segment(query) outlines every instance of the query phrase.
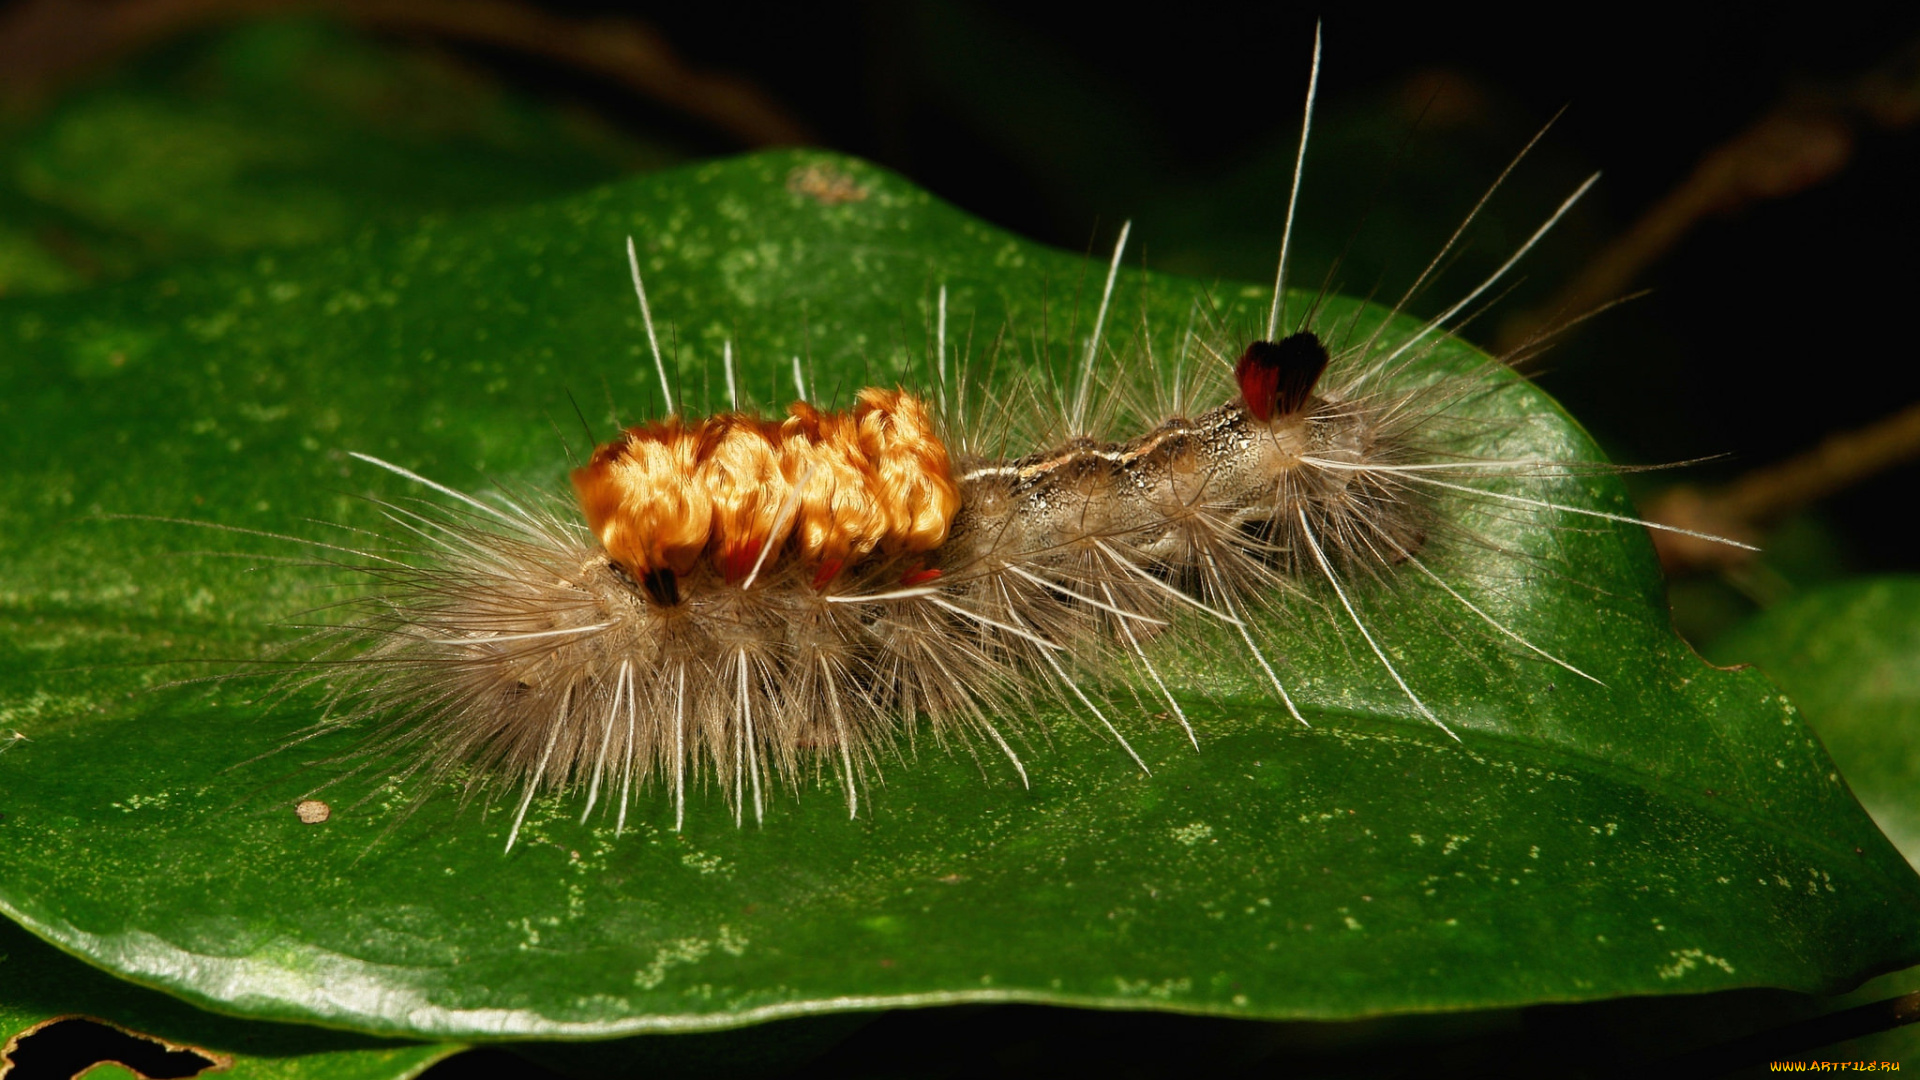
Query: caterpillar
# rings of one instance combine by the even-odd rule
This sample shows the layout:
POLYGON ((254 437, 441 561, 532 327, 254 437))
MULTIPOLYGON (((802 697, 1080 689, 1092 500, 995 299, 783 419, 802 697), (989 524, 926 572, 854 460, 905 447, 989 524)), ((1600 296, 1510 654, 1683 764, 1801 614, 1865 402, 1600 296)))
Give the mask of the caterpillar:
MULTIPOLYGON (((1299 149, 1266 324, 1232 345, 1217 334, 1195 335, 1167 371, 1143 359, 1153 384, 1133 401, 1102 337, 1130 228, 1120 230, 1085 353, 1065 391, 1029 383, 1010 397, 1052 401, 1043 415, 1015 422, 1004 390, 990 409, 966 371, 948 372, 946 291, 940 293, 930 386, 867 386, 844 411, 812 405, 796 359, 797 400, 779 417, 740 407, 730 346, 723 357, 731 409, 702 419, 678 413, 633 240, 626 242, 632 281, 660 384, 664 415, 627 427, 571 472, 574 500, 546 493, 478 498, 367 454, 353 455, 419 485, 436 497, 382 504, 412 542, 356 567, 373 588, 323 639, 293 681, 323 685, 333 705, 319 727, 369 726, 361 761, 400 755, 402 773, 519 790, 508 850, 538 793, 583 792, 582 821, 606 806, 622 832, 637 791, 658 785, 682 828, 691 787, 715 784, 738 824, 763 818, 769 790, 831 774, 857 816, 861 790, 887 757, 924 728, 938 744, 997 755, 1025 783, 1029 774, 1006 720, 1042 699, 1093 724, 1148 773, 1105 689, 1122 683, 1151 698, 1199 751, 1203 741, 1159 666, 1161 641, 1197 623, 1221 627, 1295 722, 1308 723, 1262 641, 1303 603, 1354 629, 1417 717, 1459 737, 1401 673, 1363 615, 1355 593, 1414 575, 1434 583, 1494 639, 1596 683, 1586 671, 1507 627, 1431 565, 1432 549, 1471 540, 1451 502, 1636 521, 1491 486, 1567 474, 1573 466, 1535 458, 1487 458, 1459 407, 1512 377, 1500 363, 1432 379, 1417 373, 1444 330, 1482 299, 1596 182, 1590 176, 1493 274, 1417 329, 1333 323, 1317 304, 1290 311, 1287 265, 1321 59, 1317 38, 1299 149)), ((1395 308, 1427 282, 1473 219, 1472 213, 1395 308)))

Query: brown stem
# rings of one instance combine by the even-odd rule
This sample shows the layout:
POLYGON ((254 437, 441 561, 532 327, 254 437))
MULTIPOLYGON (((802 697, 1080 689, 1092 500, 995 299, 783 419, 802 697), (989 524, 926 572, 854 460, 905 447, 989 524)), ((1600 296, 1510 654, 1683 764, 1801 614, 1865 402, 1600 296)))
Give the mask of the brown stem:
POLYGON ((1831 179, 1850 163, 1859 128, 1869 125, 1893 131, 1920 122, 1920 65, 1914 62, 1919 42, 1908 45, 1897 57, 1853 80, 1838 92, 1801 91, 1790 95, 1744 130, 1707 152, 1688 176, 1649 209, 1624 234, 1601 250, 1554 299, 1537 310, 1510 317, 1502 331, 1502 349, 1512 348, 1564 313, 1585 311, 1618 296, 1707 216, 1733 214, 1755 202, 1788 197, 1831 179))
MULTIPOLYGON (((1920 404, 1915 404, 1859 430, 1831 435, 1810 450, 1775 465, 1753 470, 1722 488, 1709 492, 1683 485, 1665 492, 1648 509, 1648 520, 1750 543, 1760 528, 1885 469, 1920 457, 1920 404)), ((1743 562, 1752 553, 1686 536, 1654 531, 1656 547, 1669 572, 1700 568, 1722 568, 1743 562)))
POLYGON ((807 126, 746 79, 688 65, 653 26, 634 18, 568 19, 510 0, 32 0, 0 19, 0 92, 16 101, 40 99, 72 78, 190 30, 266 16, 320 13, 373 30, 422 33, 533 55, 604 78, 723 133, 744 146, 796 145, 816 141, 807 126))
MULTIPOLYGON (((1565 313, 1594 310, 1618 296, 1707 216, 1732 214, 1757 201, 1788 197, 1831 179, 1849 164, 1860 128, 1870 126, 1894 131, 1920 122, 1920 42, 1914 42, 1892 59, 1834 92, 1792 94, 1734 137, 1708 151, 1689 175, 1649 209, 1622 236, 1601 250, 1549 305, 1508 319, 1502 334, 1505 350, 1520 348, 1541 337, 1542 327, 1565 320, 1565 313)), ((1706 491, 1686 485, 1667 491, 1647 510, 1650 521, 1751 544, 1762 527, 1888 467, 1920 457, 1920 408, 1918 404, 1861 430, 1833 435, 1811 450, 1779 464, 1756 470, 1721 489, 1706 491)), ((1749 559, 1749 551, 1678 534, 1655 530, 1654 543, 1668 572, 1734 567, 1749 559)))

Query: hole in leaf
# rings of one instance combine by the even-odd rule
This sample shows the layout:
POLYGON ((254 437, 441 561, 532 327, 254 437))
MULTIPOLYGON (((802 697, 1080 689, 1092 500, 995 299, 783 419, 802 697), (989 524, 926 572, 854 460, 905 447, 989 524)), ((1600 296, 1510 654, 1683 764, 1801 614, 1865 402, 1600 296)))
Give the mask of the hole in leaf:
POLYGON ((217 1057, 84 1017, 61 1017, 41 1023, 11 1039, 0 1054, 0 1076, 8 1080, 67 1080, 100 1063, 116 1063, 148 1080, 172 1080, 194 1076, 228 1063, 217 1057))

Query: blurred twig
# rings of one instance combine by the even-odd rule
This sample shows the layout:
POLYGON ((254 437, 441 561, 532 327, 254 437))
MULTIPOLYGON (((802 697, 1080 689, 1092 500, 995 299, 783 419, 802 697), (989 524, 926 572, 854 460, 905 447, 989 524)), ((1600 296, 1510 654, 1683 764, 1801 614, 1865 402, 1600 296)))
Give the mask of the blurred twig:
MULTIPOLYGON (((1705 154, 1689 176, 1646 211, 1626 233, 1603 249, 1548 305, 1509 319, 1501 334, 1506 349, 1524 343, 1566 312, 1592 310, 1625 293, 1636 279, 1705 218, 1732 214, 1755 202, 1792 196, 1830 179, 1848 167, 1862 129, 1901 130, 1920 122, 1920 42, 1912 42, 1888 61, 1836 89, 1794 91, 1747 128, 1705 154)), ((1920 404, 1859 430, 1832 435, 1814 448, 1782 463, 1753 471, 1721 489, 1707 490, 1686 486, 1669 490, 1648 508, 1648 520, 1750 543, 1764 526, 1882 470, 1920 456, 1920 404)), ((1655 531, 1655 544, 1669 573, 1738 567, 1751 552, 1682 535, 1655 531)))
MULTIPOLYGON (((1708 491, 1685 485, 1668 490, 1647 508, 1648 520, 1751 543, 1758 529, 1882 470, 1920 457, 1920 404, 1914 404, 1863 429, 1831 435, 1814 448, 1778 464, 1751 471, 1725 487, 1708 491)), ((1682 535, 1654 531, 1654 539, 1663 564, 1670 572, 1733 567, 1751 557, 1751 552, 1682 535)))
POLYGON ((1625 234, 1601 250, 1553 300, 1534 311, 1513 316, 1502 330, 1503 349, 1525 340, 1560 313, 1589 310, 1627 291, 1634 281, 1706 217, 1732 214, 1753 203, 1795 195, 1834 177, 1851 162, 1860 129, 1901 130, 1920 122, 1920 40, 1909 44, 1890 60, 1836 89, 1800 88, 1729 140, 1707 151, 1688 177, 1646 211, 1625 234))
POLYGON ((206 27, 271 16, 325 15, 371 30, 418 33, 527 54, 599 76, 720 132, 743 146, 795 145, 815 141, 807 126, 746 78, 692 67, 651 25, 632 17, 580 19, 558 16, 512 0, 29 0, 0 17, 0 94, 17 104, 41 100, 72 80, 180 34, 206 27))

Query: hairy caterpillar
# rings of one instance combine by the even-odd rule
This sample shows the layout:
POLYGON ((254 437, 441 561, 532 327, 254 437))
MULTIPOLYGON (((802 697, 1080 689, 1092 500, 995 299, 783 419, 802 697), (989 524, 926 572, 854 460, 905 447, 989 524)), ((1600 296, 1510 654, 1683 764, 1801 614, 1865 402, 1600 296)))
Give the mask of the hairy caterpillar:
POLYGON ((1303 598, 1355 629, 1419 716, 1453 733, 1400 673, 1354 603, 1356 586, 1411 574, 1432 578, 1493 636, 1591 677, 1504 626, 1429 566, 1428 548, 1458 540, 1448 498, 1621 518, 1487 487, 1488 478, 1519 482, 1565 470, 1551 461, 1482 458, 1453 415, 1501 369, 1425 382, 1407 376, 1442 329, 1477 302, 1589 186, 1583 184, 1496 273, 1415 333, 1323 325, 1315 308, 1290 321, 1284 284, 1298 171, 1270 313, 1255 341, 1184 349, 1151 402, 1128 403, 1114 386, 1101 341, 1124 229, 1086 354, 1044 435, 1008 436, 1014 420, 967 407, 968 380, 946 381, 943 301, 937 376, 924 394, 869 387, 852 410, 828 413, 802 402, 778 420, 736 410, 700 421, 677 416, 635 255, 628 255, 669 415, 629 429, 573 474, 580 505, 476 499, 368 457, 452 501, 389 506, 418 547, 363 568, 378 587, 358 618, 336 629, 311 676, 337 695, 333 723, 374 722, 374 748, 412 753, 410 769, 440 776, 462 766, 521 791, 509 848, 531 801, 542 790, 583 789, 583 820, 607 799, 622 829, 636 788, 655 782, 670 793, 679 825, 691 783, 716 782, 737 818, 762 814, 767 787, 831 771, 855 814, 864 775, 921 722, 939 740, 993 749, 1026 776, 1002 716, 1039 695, 1094 722, 1140 763, 1100 688, 1130 678, 1201 744, 1155 661, 1159 639, 1196 620, 1224 626, 1294 719, 1306 723, 1262 642, 1271 612, 1303 598))

